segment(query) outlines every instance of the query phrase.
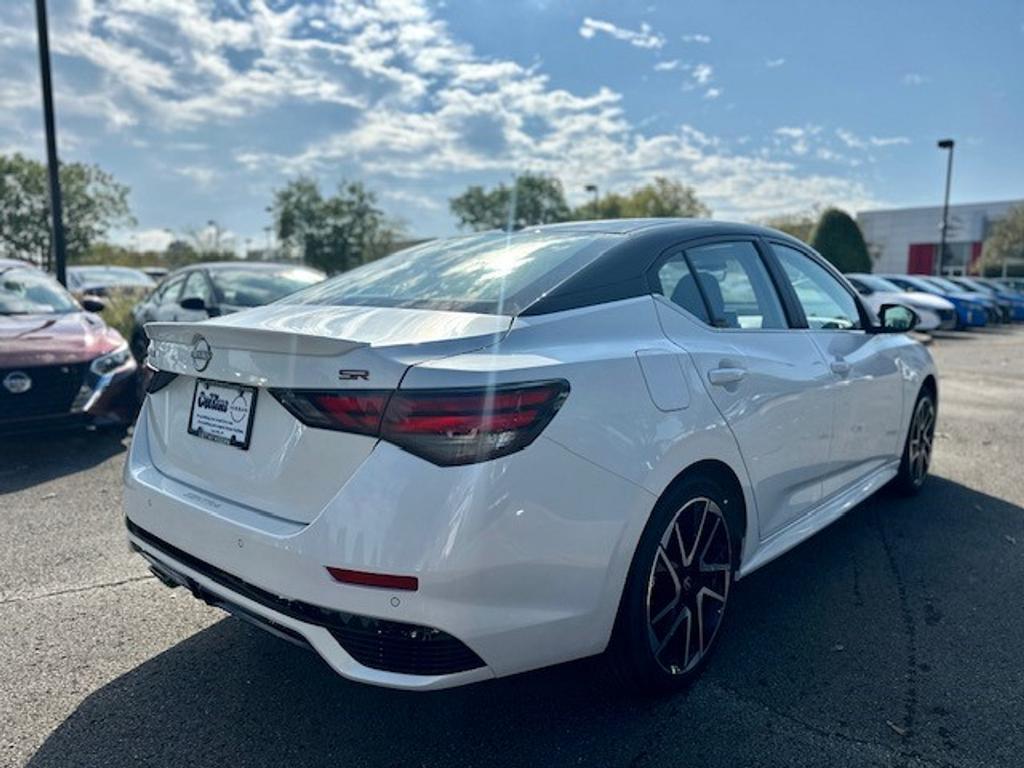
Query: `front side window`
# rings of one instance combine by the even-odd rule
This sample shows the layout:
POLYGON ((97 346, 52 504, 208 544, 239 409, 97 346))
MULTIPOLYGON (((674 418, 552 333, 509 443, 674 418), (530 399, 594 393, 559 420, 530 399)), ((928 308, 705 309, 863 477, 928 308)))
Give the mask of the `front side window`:
POLYGON ((811 329, 830 330, 849 330, 862 328, 859 310, 856 301, 850 292, 827 270, 807 255, 796 249, 772 242, 772 248, 793 288, 811 329))
POLYGON ((788 327, 781 303, 758 251, 752 243, 744 241, 712 244, 694 247, 668 260, 657 272, 663 294, 672 301, 703 320, 717 327, 740 329, 780 329, 788 327))
POLYGON ((169 279, 163 286, 157 289, 156 302, 158 304, 176 303, 181 286, 185 279, 185 275, 180 275, 169 279))
POLYGON ((186 281, 181 298, 181 300, 193 298, 201 299, 208 308, 215 304, 208 280, 202 272, 198 271, 194 271, 189 276, 186 281))

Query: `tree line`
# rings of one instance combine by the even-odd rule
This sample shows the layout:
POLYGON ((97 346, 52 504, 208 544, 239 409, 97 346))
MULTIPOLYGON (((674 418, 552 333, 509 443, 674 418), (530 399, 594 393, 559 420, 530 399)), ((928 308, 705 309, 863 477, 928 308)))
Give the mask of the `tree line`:
MULTIPOLYGON (((392 252, 411 240, 402 222, 387 215, 379 206, 376 194, 360 181, 342 181, 332 193, 325 193, 314 179, 299 176, 275 191, 270 209, 280 253, 331 273, 344 271, 392 252)), ((553 176, 524 172, 509 183, 499 183, 489 188, 474 184, 448 201, 450 210, 461 228, 474 231, 523 227, 578 220, 654 217, 711 217, 711 211, 692 187, 662 176, 626 192, 606 192, 578 205, 569 205, 561 182, 553 176)), ((64 198, 67 249, 70 263, 115 263, 139 266, 158 264, 172 268, 196 261, 237 257, 233 249, 224 248, 218 237, 211 243, 194 230, 188 237, 175 239, 164 252, 145 252, 110 244, 110 232, 136 224, 128 202, 129 189, 96 165, 66 162, 59 168, 64 198)), ((0 155, 0 257, 15 257, 48 266, 51 251, 46 170, 43 164, 19 154, 0 155)), ((764 223, 806 241, 844 272, 871 271, 871 258, 861 230, 854 219, 841 210, 830 208, 768 219, 764 223)), ((998 273, 1004 259, 1024 259, 1024 209, 1022 205, 994 226, 984 246, 980 269, 998 273)), ((1011 274, 1024 272, 1019 264, 1011 274)))

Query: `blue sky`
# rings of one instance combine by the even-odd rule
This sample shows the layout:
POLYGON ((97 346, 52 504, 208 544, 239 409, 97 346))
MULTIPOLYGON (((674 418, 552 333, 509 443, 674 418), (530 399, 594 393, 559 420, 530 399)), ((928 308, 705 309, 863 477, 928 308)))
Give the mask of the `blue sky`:
MULTIPOLYGON (((263 243, 272 191, 297 174, 313 175, 328 189, 344 178, 364 180, 413 235, 443 235, 456 231, 446 201, 470 183, 490 184, 527 170, 558 175, 572 203, 584 200, 583 184, 621 192, 661 174, 692 184, 720 218, 750 220, 831 203, 848 208, 934 204, 940 197, 945 164, 933 142, 947 134, 958 140, 953 201, 1024 199, 1024 4, 992 1, 970 9, 957 2, 841 3, 729 0, 681 2, 557 2, 553 0, 382 0, 378 2, 263 0, 49 0, 62 158, 98 163, 128 185, 139 228, 117 236, 158 247, 174 233, 201 230, 211 218, 240 245, 263 243)), ((42 143, 32 3, 7 1, 0 8, 0 151, 42 155, 42 143)))

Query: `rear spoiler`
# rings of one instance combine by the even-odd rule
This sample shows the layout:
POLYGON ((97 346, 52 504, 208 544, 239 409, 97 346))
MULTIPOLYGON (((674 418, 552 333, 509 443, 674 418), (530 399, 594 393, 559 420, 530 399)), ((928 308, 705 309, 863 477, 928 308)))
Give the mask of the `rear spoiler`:
POLYGON ((146 334, 153 343, 151 353, 173 354, 172 347, 186 347, 190 349, 203 340, 213 349, 226 349, 265 353, 314 357, 329 357, 343 355, 357 348, 369 346, 366 343, 281 330, 226 326, 206 323, 162 322, 151 322, 144 325, 146 334))

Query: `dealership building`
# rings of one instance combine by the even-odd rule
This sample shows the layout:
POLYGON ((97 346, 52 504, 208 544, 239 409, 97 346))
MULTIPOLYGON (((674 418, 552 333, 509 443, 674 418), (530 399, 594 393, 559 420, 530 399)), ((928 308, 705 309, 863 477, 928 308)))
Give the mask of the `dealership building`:
MULTIPOLYGON (((941 236, 942 206, 890 209, 864 211, 857 214, 857 219, 868 245, 874 263, 873 270, 880 273, 934 274, 941 236)), ((942 274, 963 274, 980 257, 983 243, 993 224, 1005 216, 1011 208, 1024 205, 1024 200, 954 205, 949 206, 946 253, 941 266, 942 274)))

